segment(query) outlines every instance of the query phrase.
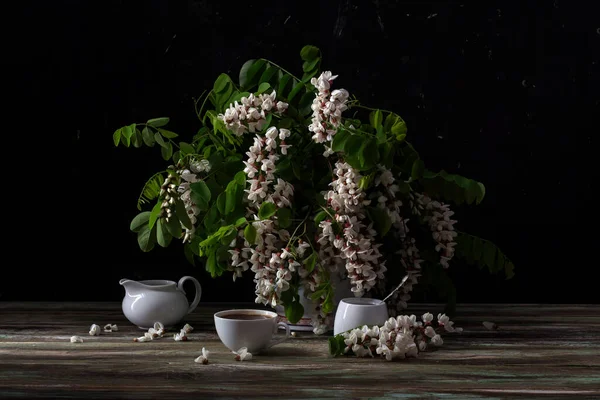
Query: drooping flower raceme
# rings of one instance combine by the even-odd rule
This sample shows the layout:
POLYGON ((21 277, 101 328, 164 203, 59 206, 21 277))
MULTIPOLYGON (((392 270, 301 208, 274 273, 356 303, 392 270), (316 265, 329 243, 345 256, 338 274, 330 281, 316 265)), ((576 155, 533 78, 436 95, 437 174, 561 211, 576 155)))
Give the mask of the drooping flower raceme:
POLYGON ((450 219, 454 213, 447 204, 434 200, 423 194, 415 193, 417 203, 424 217, 424 221, 428 223, 432 232, 432 237, 436 243, 435 250, 440 253, 440 264, 445 268, 449 267, 449 262, 454 255, 456 243, 454 239, 457 235, 453 225, 458 221, 450 219))
POLYGON ((276 100, 276 90, 269 94, 260 94, 258 97, 251 93, 248 97, 242 97, 239 103, 236 101, 230 105, 228 109, 222 114, 218 115, 228 129, 238 136, 248 132, 253 133, 261 131, 267 122, 266 117, 266 113, 273 112, 281 114, 287 110, 288 104, 284 102, 276 100))
POLYGON ((443 345, 442 332, 462 332, 462 328, 453 328, 453 322, 444 314, 438 314, 437 326, 433 326, 433 314, 425 313, 422 317, 422 322, 417 320, 415 315, 403 315, 388 319, 382 326, 363 326, 338 335, 334 339, 338 337, 343 341, 344 346, 340 354, 353 355, 360 357, 372 357, 379 355, 389 361, 396 359, 401 359, 409 357, 417 357, 419 352, 425 351, 430 345, 439 346, 443 345))
MULTIPOLYGON (((333 139, 341 122, 341 113, 347 109, 346 105, 349 95, 345 89, 340 89, 331 91, 331 86, 333 81, 338 75, 332 75, 331 71, 325 71, 317 78, 312 78, 311 83, 318 91, 311 107, 313 111, 311 123, 308 128, 313 134, 312 138, 316 143, 331 142, 333 139)), ((326 149, 324 156, 328 156, 334 153, 329 146, 325 145, 326 149)))

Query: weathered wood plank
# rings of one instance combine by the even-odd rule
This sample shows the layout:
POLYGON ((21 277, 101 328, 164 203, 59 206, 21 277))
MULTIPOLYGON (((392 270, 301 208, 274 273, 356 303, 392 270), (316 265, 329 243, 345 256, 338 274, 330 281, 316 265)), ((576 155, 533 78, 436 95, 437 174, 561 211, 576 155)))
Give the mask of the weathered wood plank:
MULTIPOLYGON (((236 362, 231 354, 220 342, 214 330, 213 313, 226 308, 255 307, 255 304, 203 304, 184 320, 195 328, 188 342, 175 342, 170 335, 148 343, 135 343, 131 340, 144 332, 125 320, 118 303, 6 303, 0 303, 0 398, 178 398, 276 398, 295 399, 318 398, 445 398, 468 399, 527 398, 562 399, 573 396, 579 399, 600 399, 600 305, 459 305, 456 325, 464 328, 463 334, 446 336, 444 346, 437 351, 422 353, 418 359, 389 362, 379 359, 335 358, 328 355, 326 336, 316 336, 311 333, 298 332, 296 337, 246 362, 236 362), (92 322, 102 326, 107 323, 118 324, 119 331, 92 337, 87 334, 92 322), (193 363, 203 346, 211 351, 210 365, 193 363), (496 322, 500 329, 491 332, 481 325, 484 320, 496 322), (84 343, 73 344, 68 341, 72 335, 82 336, 84 343)), ((441 305, 412 305, 408 313, 439 312, 441 305)))

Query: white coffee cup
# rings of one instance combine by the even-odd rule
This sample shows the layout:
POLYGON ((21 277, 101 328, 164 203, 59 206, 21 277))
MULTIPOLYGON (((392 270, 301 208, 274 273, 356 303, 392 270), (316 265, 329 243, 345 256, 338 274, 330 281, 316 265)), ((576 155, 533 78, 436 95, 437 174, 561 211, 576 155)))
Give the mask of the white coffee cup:
POLYGON ((237 351, 245 346, 250 353, 256 354, 277 344, 281 343, 290 337, 290 329, 289 325, 283 322, 277 322, 277 314, 273 311, 249 309, 232 309, 218 312, 214 314, 214 320, 217 333, 222 343, 228 348, 233 351, 237 351), (286 331, 285 337, 277 338, 272 337, 277 333, 279 326, 284 327, 286 331))
POLYGON ((375 325, 382 326, 389 317, 386 303, 381 300, 369 298, 361 298, 352 297, 345 298, 340 301, 336 311, 334 325, 334 335, 365 325, 371 326, 375 325))

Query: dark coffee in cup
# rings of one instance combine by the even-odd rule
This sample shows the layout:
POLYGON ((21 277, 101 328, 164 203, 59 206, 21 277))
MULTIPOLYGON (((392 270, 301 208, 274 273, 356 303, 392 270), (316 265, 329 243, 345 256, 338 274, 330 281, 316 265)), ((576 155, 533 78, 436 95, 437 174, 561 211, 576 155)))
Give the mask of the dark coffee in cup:
POLYGON ((227 319, 238 320, 255 320, 268 319, 273 318, 272 316, 263 314, 249 313, 237 313, 233 314, 226 314, 221 316, 221 318, 227 319))

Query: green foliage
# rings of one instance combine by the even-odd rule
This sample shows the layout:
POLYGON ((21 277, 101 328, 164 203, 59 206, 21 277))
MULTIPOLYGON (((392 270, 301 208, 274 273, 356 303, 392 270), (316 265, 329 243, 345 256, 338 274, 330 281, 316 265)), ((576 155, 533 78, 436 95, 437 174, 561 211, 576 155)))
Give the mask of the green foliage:
MULTIPOLYGON (((395 112, 363 106, 356 98, 351 98, 331 144, 334 154, 329 158, 323 158, 324 144, 315 143, 309 130, 317 88, 312 85, 311 79, 324 72, 321 52, 316 46, 306 45, 300 51, 297 68, 288 70, 267 59, 253 58, 242 64, 238 74, 221 73, 194 104, 200 126, 192 132, 173 132, 169 117, 158 117, 120 127, 113 132, 113 146, 154 148, 168 166, 164 171, 154 174, 143 187, 137 203, 139 213, 131 220, 130 229, 136 236, 141 251, 150 251, 157 245, 166 247, 187 237, 182 247, 187 261, 194 265, 199 261, 214 278, 232 269, 229 251, 233 245, 243 245, 243 238, 252 246, 259 241, 257 228, 260 224, 247 212, 254 209, 259 219, 291 234, 288 246, 293 250, 295 241, 301 238, 311 245, 304 258, 297 260, 308 273, 318 274, 319 285, 306 296, 319 304, 324 313, 334 310, 334 288, 326 268, 320 264, 318 249, 319 224, 324 220, 331 220, 334 235, 342 235, 344 227, 334 219, 336 213, 321 194, 329 188, 332 169, 337 161, 345 161, 360 173, 359 187, 372 203, 364 208, 367 224, 372 224, 388 264, 388 276, 400 277, 404 272, 394 255, 399 245, 397 232, 387 211, 377 206, 381 165, 393 172, 396 197, 404 203, 400 210, 411 226, 409 232, 423 233, 412 225, 425 222, 411 213, 409 196, 415 192, 458 205, 479 205, 485 196, 485 186, 477 181, 444 171, 432 172, 410 142, 406 122, 395 112), (258 211, 246 202, 249 189, 243 162, 256 134, 262 136, 271 127, 290 129, 292 134, 285 142, 290 145, 287 156, 279 153, 273 186, 279 177, 294 187, 292 206, 279 207, 276 196, 265 198, 258 211), (256 132, 239 135, 230 130, 221 117, 229 106, 245 97, 270 95, 275 92, 275 102, 289 103, 284 114, 266 111, 264 125, 256 132), (189 184, 189 199, 196 207, 189 210, 176 192, 162 190, 166 171, 172 188, 189 184), (210 163, 211 171, 199 172, 192 183, 185 182, 180 172, 200 162, 210 163), (185 235, 185 229, 194 231, 193 235, 185 235)), ((457 238, 456 256, 493 273, 503 272, 510 279, 515 265, 490 241, 462 233, 457 238)), ((456 301, 456 289, 446 272, 439 264, 439 254, 433 250, 435 244, 426 226, 426 237, 418 237, 418 247, 426 263, 422 281, 447 301, 449 314, 456 301)), ((295 270, 287 291, 280 294, 287 318, 292 322, 298 321, 304 312, 298 293, 302 279, 295 270)), ((340 354, 344 347, 337 336, 330 339, 331 354, 340 354)))
POLYGON ((137 205, 138 210, 141 210, 143 204, 146 204, 158 197, 161 189, 161 186, 164 181, 163 172, 160 172, 155 174, 147 181, 143 187, 142 191, 138 198, 137 205))
POLYGON ((511 279, 514 275, 514 264, 498 247, 488 240, 483 239, 460 231, 456 240, 455 255, 465 260, 469 265, 477 265, 480 269, 485 267, 493 274, 503 273, 507 279, 511 279))

